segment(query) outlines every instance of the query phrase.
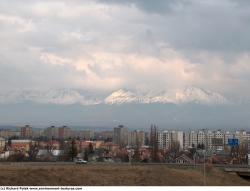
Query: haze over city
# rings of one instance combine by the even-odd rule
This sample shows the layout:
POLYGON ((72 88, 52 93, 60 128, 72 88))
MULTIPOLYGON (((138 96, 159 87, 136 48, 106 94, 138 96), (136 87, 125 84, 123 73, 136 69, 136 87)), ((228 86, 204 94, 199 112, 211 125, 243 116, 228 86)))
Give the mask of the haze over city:
POLYGON ((250 92, 248 86, 250 79, 249 35, 250 31, 249 19, 250 13, 250 3, 244 0, 240 1, 227 0, 217 1, 178 0, 174 1, 158 0, 157 3, 147 0, 138 0, 116 1, 110 0, 62 1, 21 1, 17 0, 9 1, 2 0, 0 4, 0 58, 0 125, 21 125, 28 124, 36 126, 63 125, 102 127, 112 127, 123 124, 131 128, 149 128, 151 123, 155 123, 162 128, 177 128, 181 129, 198 128, 219 128, 230 129, 249 128, 249 120, 250 92))

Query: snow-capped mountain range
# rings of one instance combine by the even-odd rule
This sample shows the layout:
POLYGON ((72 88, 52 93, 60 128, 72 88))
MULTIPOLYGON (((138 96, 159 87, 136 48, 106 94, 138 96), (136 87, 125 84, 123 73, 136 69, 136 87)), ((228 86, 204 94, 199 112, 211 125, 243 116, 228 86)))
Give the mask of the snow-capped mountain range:
POLYGON ((186 88, 183 90, 179 90, 174 93, 175 94, 169 94, 171 93, 165 91, 157 94, 151 95, 153 94, 146 94, 142 95, 134 93, 130 91, 119 90, 114 92, 109 96, 105 99, 105 103, 108 104, 114 104, 135 103, 142 103, 146 104, 155 103, 164 103, 162 104, 171 103, 176 104, 191 103, 189 102, 200 104, 223 104, 228 103, 228 100, 223 96, 218 93, 213 92, 205 90, 199 88, 189 87, 191 88, 186 88))
POLYGON ((127 90, 120 89, 109 94, 109 95, 96 97, 96 95, 92 94, 87 94, 83 92, 76 90, 68 89, 50 90, 46 91, 36 90, 26 90, 12 91, 0 93, 0 103, 5 104, 12 103, 35 102, 33 103, 48 104, 70 105, 73 104, 89 105, 104 104, 114 105, 129 104, 146 104, 157 103, 168 104, 166 103, 179 104, 192 103, 209 105, 220 104, 225 104, 229 102, 225 97, 218 93, 213 92, 199 88, 193 87, 189 87, 182 90, 178 90, 171 93, 167 91, 142 93, 138 92, 134 92, 127 90))

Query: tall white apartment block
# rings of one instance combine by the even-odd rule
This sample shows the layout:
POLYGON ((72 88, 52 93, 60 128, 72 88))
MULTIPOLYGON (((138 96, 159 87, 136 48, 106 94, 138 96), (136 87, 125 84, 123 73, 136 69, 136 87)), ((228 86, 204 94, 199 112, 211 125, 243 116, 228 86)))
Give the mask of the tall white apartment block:
POLYGON ((211 148, 215 151, 218 150, 223 150, 224 148, 225 137, 224 136, 224 132, 220 130, 216 130, 218 131, 213 131, 212 134, 211 140, 214 139, 214 142, 216 138, 217 142, 216 140, 217 143, 213 143, 213 141, 211 141, 211 148), (220 145, 219 142, 220 142, 222 143, 220 145), (219 141, 220 139, 221 141, 219 141))
POLYGON ((206 140, 207 142, 206 136, 206 132, 202 130, 199 130, 197 134, 197 144, 199 145, 203 145, 205 148, 206 144, 206 140))
POLYGON ((190 142, 190 146, 193 147, 197 147, 197 140, 198 136, 197 138, 197 132, 195 131, 191 131, 189 134, 190 142))
POLYGON ((214 133, 210 130, 208 130, 206 135, 207 141, 207 149, 212 149, 212 138, 214 138, 214 133))
POLYGON ((179 142, 180 146, 180 150, 183 150, 184 146, 184 135, 183 131, 177 131, 177 141, 179 142))
POLYGON ((190 141, 189 136, 189 132, 185 132, 184 135, 184 149, 186 149, 190 148, 190 141))
POLYGON ((170 149, 171 139, 171 133, 168 131, 162 131, 158 132, 158 145, 159 149, 161 149, 165 150, 170 149))

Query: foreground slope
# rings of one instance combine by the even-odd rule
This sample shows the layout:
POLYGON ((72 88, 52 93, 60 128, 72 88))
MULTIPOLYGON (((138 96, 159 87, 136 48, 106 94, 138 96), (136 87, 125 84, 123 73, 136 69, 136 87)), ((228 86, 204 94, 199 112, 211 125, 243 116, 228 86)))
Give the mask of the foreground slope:
MULTIPOLYGON (((203 185, 203 173, 202 169, 185 168, 187 169, 179 168, 172 168, 161 165, 148 165, 140 166, 118 165, 86 165, 80 166, 76 165, 54 166, 11 166, 0 165, 0 185, 31 185, 35 186, 48 185, 50 186, 55 185, 87 185, 91 186, 116 185, 132 185, 130 186, 143 185, 162 186, 195 185, 203 185)), ((239 177, 235 174, 229 174, 219 169, 209 168, 207 170, 207 185, 231 185, 229 186, 237 185, 241 186, 246 185, 250 185, 250 182, 239 177)))

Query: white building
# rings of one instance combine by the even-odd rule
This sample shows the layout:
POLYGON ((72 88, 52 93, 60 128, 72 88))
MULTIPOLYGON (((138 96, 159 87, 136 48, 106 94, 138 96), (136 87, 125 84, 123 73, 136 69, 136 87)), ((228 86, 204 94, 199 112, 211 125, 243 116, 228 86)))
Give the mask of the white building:
POLYGON ((196 131, 190 131, 189 136, 190 141, 190 145, 191 147, 195 147, 196 149, 197 146, 198 136, 196 131))
POLYGON ((184 146, 184 135, 183 131, 177 131, 177 141, 180 145, 180 150, 183 150, 184 146))
POLYGON ((158 144, 158 148, 161 149, 166 150, 170 149, 171 139, 171 134, 170 132, 166 130, 167 131, 164 131, 158 132, 158 139, 157 137, 158 144))
POLYGON ((201 130, 199 130, 197 134, 197 146, 200 145, 200 146, 203 145, 204 147, 205 148, 207 144, 206 133, 205 131, 201 130))
POLYGON ((234 138, 234 134, 229 131, 226 131, 224 134, 224 145, 227 146, 228 144, 228 139, 233 139, 234 138))
POLYGON ((4 150, 6 142, 4 138, 0 137, 0 151, 4 150))
POLYGON ((184 135, 184 149, 186 149, 190 148, 190 140, 189 135, 190 137, 189 132, 185 132, 184 135))
POLYGON ((144 131, 134 130, 136 131, 132 131, 128 133, 128 145, 134 147, 138 145, 140 147, 144 145, 145 143, 145 133, 144 131))

